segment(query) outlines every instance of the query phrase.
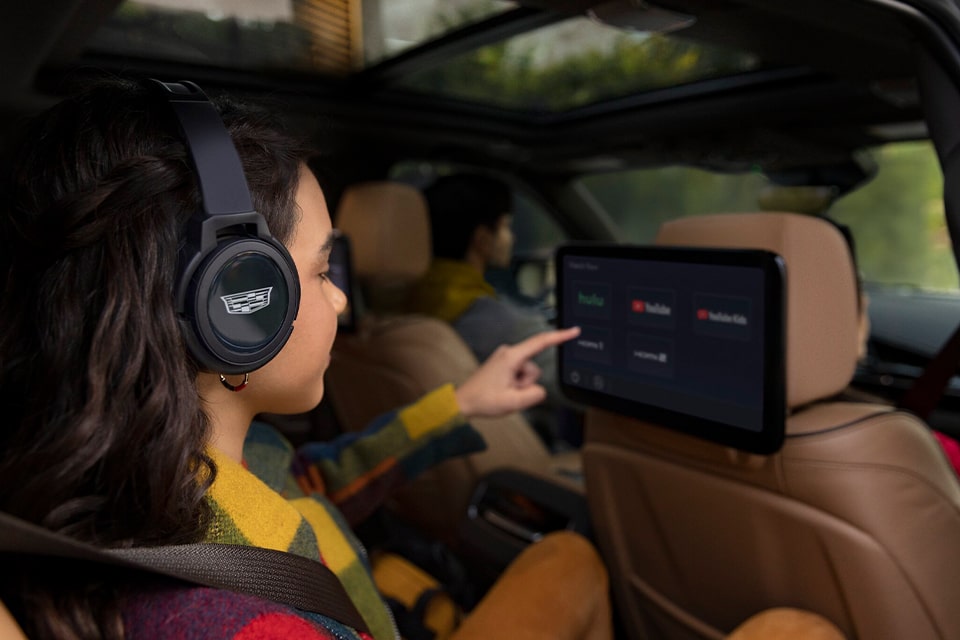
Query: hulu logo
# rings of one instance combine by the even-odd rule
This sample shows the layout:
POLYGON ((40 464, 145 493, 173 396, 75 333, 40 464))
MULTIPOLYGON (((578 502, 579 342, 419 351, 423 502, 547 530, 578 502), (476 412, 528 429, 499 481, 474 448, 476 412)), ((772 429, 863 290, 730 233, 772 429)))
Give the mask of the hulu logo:
POLYGON ((604 298, 594 293, 588 295, 578 291, 578 304, 596 307, 603 307, 605 303, 604 298))

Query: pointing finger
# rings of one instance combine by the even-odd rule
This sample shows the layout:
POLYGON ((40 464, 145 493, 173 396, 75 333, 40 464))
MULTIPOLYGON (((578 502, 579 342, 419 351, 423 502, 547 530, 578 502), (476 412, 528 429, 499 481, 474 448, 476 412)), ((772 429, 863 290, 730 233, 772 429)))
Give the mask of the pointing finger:
POLYGON ((580 328, 575 326, 565 329, 548 331, 537 334, 513 346, 514 355, 522 360, 530 359, 545 349, 555 346, 574 338, 580 334, 580 328))

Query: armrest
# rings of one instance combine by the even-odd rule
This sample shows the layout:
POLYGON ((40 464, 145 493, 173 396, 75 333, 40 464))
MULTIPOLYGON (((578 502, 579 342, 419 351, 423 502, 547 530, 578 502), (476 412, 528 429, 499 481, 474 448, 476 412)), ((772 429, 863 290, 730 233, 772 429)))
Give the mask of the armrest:
POLYGON ((584 492, 573 483, 562 479, 511 468, 501 468, 482 476, 473 492, 461 528, 461 542, 465 549, 483 565, 498 574, 526 547, 553 531, 570 530, 591 537, 590 521, 584 492))

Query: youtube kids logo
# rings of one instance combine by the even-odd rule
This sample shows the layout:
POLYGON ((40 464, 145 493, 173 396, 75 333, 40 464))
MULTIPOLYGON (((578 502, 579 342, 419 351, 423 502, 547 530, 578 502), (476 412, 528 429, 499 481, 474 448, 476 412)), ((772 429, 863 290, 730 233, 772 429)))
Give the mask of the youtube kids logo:
POLYGON ((742 326, 748 326, 748 320, 747 316, 741 313, 710 310, 706 308, 699 308, 696 312, 697 319, 700 321, 706 321, 724 324, 732 324, 742 326))
POLYGON ((722 338, 741 340, 749 340, 751 333, 751 301, 746 298, 721 296, 701 294, 695 294, 694 299, 694 329, 698 334, 722 338))

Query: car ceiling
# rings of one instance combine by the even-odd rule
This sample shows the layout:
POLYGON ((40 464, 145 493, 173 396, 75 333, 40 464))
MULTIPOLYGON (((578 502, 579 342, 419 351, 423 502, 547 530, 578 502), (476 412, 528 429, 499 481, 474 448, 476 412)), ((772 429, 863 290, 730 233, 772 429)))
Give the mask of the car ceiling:
MULTIPOLYGON (((583 12, 597 2, 541 0, 427 43, 347 78, 301 77, 257 77, 249 73, 83 53, 85 42, 117 4, 116 0, 46 0, 41 3, 8 3, 0 12, 0 48, 5 122, 41 106, 65 90, 65 78, 77 76, 77 69, 147 73, 173 79, 187 76, 210 89, 284 97, 288 108, 309 120, 319 113, 332 120, 352 148, 363 148, 372 173, 378 158, 417 156, 489 164, 526 173, 570 174, 598 166, 614 167, 679 162, 735 172, 751 165, 785 175, 805 167, 850 164, 852 150, 882 141, 875 127, 922 122, 913 52, 919 42, 936 53, 935 35, 914 7, 846 0, 658 0, 657 6, 698 16, 686 36, 753 50, 784 66, 745 77, 710 81, 631 96, 554 114, 519 113, 410 93, 396 88, 396 78, 467 47, 495 41, 508 33, 583 12)), ((952 2, 925 2, 920 6, 928 15, 957 11, 952 2)), ((923 133, 923 126, 905 129, 923 133)))

